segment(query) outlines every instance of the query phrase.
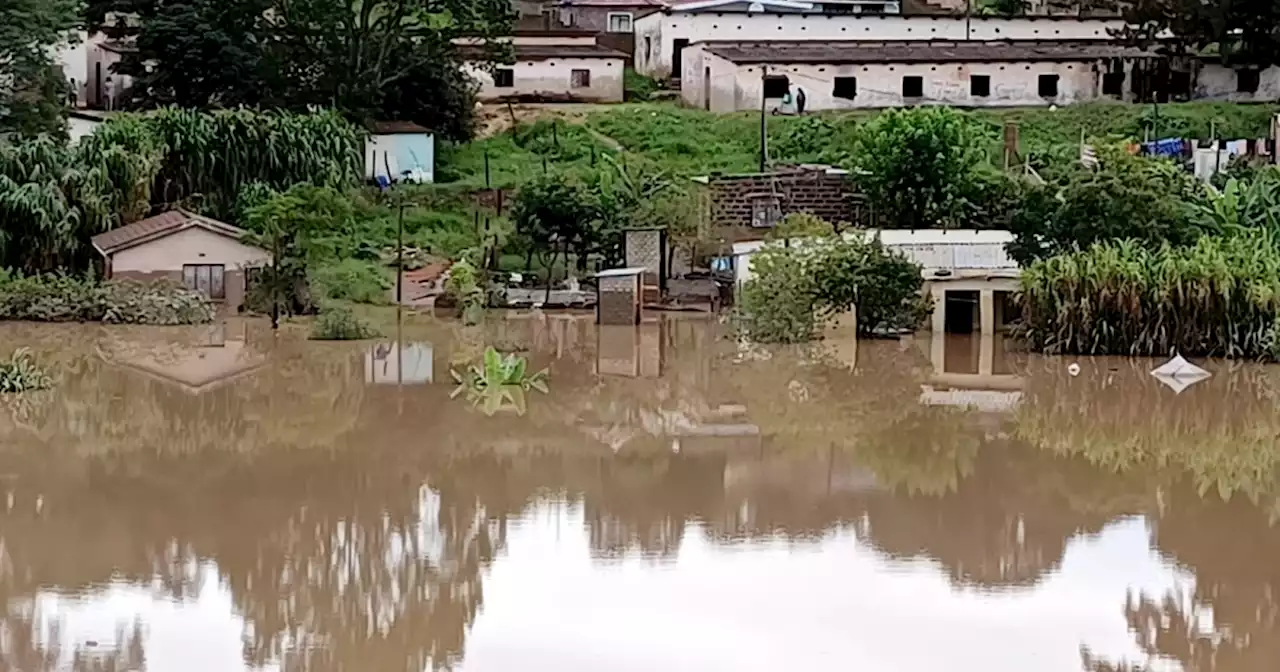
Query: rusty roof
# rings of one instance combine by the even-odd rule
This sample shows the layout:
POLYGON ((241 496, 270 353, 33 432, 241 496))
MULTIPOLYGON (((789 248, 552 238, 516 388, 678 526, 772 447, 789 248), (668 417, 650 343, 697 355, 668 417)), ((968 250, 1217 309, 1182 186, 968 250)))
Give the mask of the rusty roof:
POLYGON ((93 236, 91 240, 94 247, 102 254, 108 256, 117 252, 193 227, 197 227, 237 240, 245 234, 244 230, 212 219, 178 209, 169 211, 93 236))
POLYGON ((739 64, 761 63, 830 64, 995 62, 1028 61, 1090 61, 1108 58, 1155 57, 1157 53, 1127 46, 1114 41, 994 41, 972 42, 947 40, 915 41, 822 41, 702 42, 707 52, 739 64))

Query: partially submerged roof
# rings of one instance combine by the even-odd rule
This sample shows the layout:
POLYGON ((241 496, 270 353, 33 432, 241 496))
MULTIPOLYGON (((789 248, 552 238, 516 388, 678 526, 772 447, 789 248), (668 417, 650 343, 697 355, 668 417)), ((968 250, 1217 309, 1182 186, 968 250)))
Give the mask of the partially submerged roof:
POLYGON ((94 248, 105 256, 191 228, 200 228, 210 232, 238 240, 246 234, 244 230, 212 219, 179 209, 166 212, 93 236, 91 240, 94 248))
POLYGON ((787 41, 737 42, 711 41, 701 43, 705 51, 737 64, 780 63, 830 64, 999 62, 1022 61, 1091 61, 1109 58, 1156 57, 1156 53, 1109 40, 1087 41, 989 41, 975 42, 944 40, 918 41, 787 41))

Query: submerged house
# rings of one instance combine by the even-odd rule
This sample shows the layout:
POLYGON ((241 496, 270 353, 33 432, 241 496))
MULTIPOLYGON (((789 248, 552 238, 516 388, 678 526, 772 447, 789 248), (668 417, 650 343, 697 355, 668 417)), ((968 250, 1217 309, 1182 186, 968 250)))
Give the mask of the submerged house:
POLYGON ((171 279, 203 294, 227 310, 236 311, 243 305, 247 289, 247 270, 269 264, 272 256, 268 251, 242 242, 245 230, 179 209, 170 211, 96 235, 91 239, 93 246, 105 259, 105 277, 109 280, 129 279, 145 281, 171 279))

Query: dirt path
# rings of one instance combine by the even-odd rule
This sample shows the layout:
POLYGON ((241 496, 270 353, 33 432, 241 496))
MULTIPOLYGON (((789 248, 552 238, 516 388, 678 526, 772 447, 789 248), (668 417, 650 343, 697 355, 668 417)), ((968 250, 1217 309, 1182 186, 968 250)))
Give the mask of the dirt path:
POLYGON ((492 137, 511 129, 513 125, 513 113, 516 123, 528 123, 543 119, 559 118, 571 123, 583 126, 593 137, 612 149, 619 151, 623 150, 622 145, 615 140, 585 125, 587 119, 591 112, 608 106, 588 103, 528 103, 524 104, 514 104, 509 107, 505 104, 484 104, 477 113, 479 124, 478 138, 492 137))

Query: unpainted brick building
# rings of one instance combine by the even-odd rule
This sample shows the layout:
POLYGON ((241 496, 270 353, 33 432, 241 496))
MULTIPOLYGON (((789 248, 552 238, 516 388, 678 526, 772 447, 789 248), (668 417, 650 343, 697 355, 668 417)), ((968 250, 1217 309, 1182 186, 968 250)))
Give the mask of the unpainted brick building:
POLYGON ((761 239, 787 215, 795 213, 808 213, 838 225, 866 227, 875 224, 872 209, 855 185, 851 174, 847 171, 826 166, 797 166, 766 173, 727 175, 714 174, 702 179, 706 186, 707 220, 715 237, 731 242, 761 239))

